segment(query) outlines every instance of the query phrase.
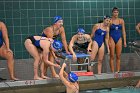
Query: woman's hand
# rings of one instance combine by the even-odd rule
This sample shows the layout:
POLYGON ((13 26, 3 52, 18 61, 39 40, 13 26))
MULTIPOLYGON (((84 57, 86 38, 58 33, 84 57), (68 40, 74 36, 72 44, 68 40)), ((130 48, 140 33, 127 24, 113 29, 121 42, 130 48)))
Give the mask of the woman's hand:
POLYGON ((124 47, 127 47, 127 45, 125 41, 124 43, 124 47))
POLYGON ((72 54, 68 51, 65 52, 69 55, 72 54))
POLYGON ((55 56, 55 60, 58 65, 60 65, 60 60, 56 57, 55 56))
POLYGON ((87 50, 89 52, 91 52, 92 51, 90 47, 88 47, 87 50))
POLYGON ((73 57, 73 61, 77 61, 77 58, 75 54, 73 54, 72 57, 73 57))
POLYGON ((13 51, 11 49, 7 49, 7 52, 9 52, 13 54, 13 51))
POLYGON ((57 64, 56 64, 55 63, 55 67, 59 68, 60 70, 61 66, 57 64))
POLYGON ((66 63, 62 63, 64 64, 61 66, 65 68, 67 66, 66 63))
POLYGON ((108 47, 108 53, 106 54, 110 55, 110 49, 108 47))

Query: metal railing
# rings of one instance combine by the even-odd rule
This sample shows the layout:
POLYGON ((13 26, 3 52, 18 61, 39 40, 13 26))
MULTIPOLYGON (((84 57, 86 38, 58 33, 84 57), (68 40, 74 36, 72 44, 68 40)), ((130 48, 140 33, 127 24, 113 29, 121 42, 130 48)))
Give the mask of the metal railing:
POLYGON ((140 40, 136 40, 138 41, 128 42, 128 46, 135 52, 133 53, 137 53, 136 54, 140 59, 140 40))

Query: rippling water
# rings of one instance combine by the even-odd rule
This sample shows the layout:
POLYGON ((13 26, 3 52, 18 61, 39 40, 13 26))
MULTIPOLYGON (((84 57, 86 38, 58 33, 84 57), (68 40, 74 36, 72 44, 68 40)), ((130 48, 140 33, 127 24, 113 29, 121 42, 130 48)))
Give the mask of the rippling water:
POLYGON ((129 87, 117 88, 106 89, 98 90, 90 90, 82 91, 79 93, 140 93, 140 88, 136 88, 132 86, 129 87))

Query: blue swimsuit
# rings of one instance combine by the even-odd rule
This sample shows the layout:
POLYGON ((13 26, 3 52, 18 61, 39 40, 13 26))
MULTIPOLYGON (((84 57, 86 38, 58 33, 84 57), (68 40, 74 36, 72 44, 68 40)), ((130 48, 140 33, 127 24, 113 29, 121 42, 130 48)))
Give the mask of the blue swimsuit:
POLYGON ((95 37, 94 35, 93 40, 95 40, 97 43, 99 48, 100 48, 105 40, 106 31, 103 30, 99 28, 99 30, 98 28, 95 32, 95 37))
POLYGON ((115 43, 116 44, 121 37, 122 24, 121 26, 120 24, 118 25, 112 24, 110 27, 110 35, 114 41, 115 43))
POLYGON ((4 41, 3 40, 2 31, 0 31, 0 48, 2 46, 4 41))

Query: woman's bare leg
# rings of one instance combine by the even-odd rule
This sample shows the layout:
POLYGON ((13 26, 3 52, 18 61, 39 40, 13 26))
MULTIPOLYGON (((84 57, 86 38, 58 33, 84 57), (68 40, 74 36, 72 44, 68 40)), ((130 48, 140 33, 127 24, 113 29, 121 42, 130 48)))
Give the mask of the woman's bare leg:
MULTIPOLYGON (((94 61, 97 53, 98 51, 98 45, 96 41, 93 41, 92 47, 92 51, 90 57, 90 62, 94 61)), ((92 71, 92 69, 90 65, 88 68, 89 71, 92 71)))
POLYGON ((98 55, 98 74, 101 74, 102 69, 102 65, 104 54, 104 44, 101 44, 103 45, 99 48, 98 55))
POLYGON ((114 39, 113 41, 112 37, 110 37, 109 42, 110 54, 110 67, 112 72, 114 73, 114 56, 115 46, 114 39))
POLYGON ((122 49, 122 39, 119 39, 118 43, 116 45, 116 69, 118 73, 120 70, 120 61, 122 49))
POLYGON ((14 60, 13 53, 7 51, 6 46, 4 44, 0 49, 0 55, 1 57, 6 59, 7 60, 9 75, 10 73, 10 79, 13 80, 17 80, 19 79, 15 78, 14 71, 14 60))
POLYGON ((36 47, 32 44, 31 40, 27 39, 25 42, 25 47, 30 54, 34 59, 34 79, 36 80, 40 80, 43 78, 39 77, 38 73, 38 69, 40 60, 40 56, 36 47))

